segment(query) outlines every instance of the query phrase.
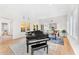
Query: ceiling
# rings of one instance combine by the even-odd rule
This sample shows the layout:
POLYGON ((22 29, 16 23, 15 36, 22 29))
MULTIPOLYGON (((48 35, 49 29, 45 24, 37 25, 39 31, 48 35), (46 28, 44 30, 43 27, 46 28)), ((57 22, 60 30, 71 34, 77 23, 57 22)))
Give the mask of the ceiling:
POLYGON ((13 19, 17 17, 24 17, 22 16, 28 17, 29 15, 30 19, 41 19, 46 18, 59 16, 63 15, 67 15, 70 9, 71 5, 66 4, 68 5, 64 4, 4 4, 0 5, 0 17, 4 17, 11 18, 12 19, 13 17, 13 19))

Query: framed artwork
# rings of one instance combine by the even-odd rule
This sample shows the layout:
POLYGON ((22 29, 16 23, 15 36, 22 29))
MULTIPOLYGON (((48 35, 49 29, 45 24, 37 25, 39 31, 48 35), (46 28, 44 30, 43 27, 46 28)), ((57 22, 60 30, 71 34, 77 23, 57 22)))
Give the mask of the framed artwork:
POLYGON ((41 30, 44 30, 44 25, 41 25, 41 30))
POLYGON ((33 28, 34 32, 36 30, 38 30, 38 25, 34 25, 33 23, 33 28))
POLYGON ((49 26, 51 28, 57 29, 57 24, 55 23, 50 23, 49 26))
POLYGON ((21 32, 25 32, 25 28, 21 27, 21 32))
POLYGON ((33 29, 35 32, 35 25, 33 23, 33 29))

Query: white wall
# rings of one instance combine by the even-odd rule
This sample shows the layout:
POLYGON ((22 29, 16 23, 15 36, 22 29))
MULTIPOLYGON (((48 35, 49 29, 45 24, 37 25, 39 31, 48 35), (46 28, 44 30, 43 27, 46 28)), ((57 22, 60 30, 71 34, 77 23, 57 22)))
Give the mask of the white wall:
MULTIPOLYGON (((53 19, 55 23, 56 22, 58 25, 58 29, 62 30, 60 29, 66 29, 66 17, 62 15, 66 15, 68 12, 70 5, 68 5, 62 4, 64 5, 58 4, 60 5, 56 4, 58 5, 54 4, 53 5, 45 4, 46 5, 42 4, 35 5, 29 4, 30 5, 21 4, 23 5, 19 4, 20 5, 14 4, 16 5, 13 4, 11 5, 0 5, 0 16, 2 16, 7 17, 12 19, 13 25, 11 22, 12 25, 10 26, 14 28, 12 28, 13 30, 12 31, 13 35, 13 39, 20 37, 25 36, 25 33, 21 32, 20 26, 21 22, 22 19, 23 21, 23 18, 21 17, 26 16, 28 17, 29 15, 31 23, 32 24, 36 23, 39 24, 41 23, 37 21, 41 21, 38 19, 44 19, 45 23, 46 21, 45 25, 48 21, 49 20, 53 19), (61 20, 62 22, 63 23, 60 22, 61 20), (59 16, 61 17, 58 17, 59 16), (53 18, 54 17, 56 18, 53 18)), ((24 20, 27 21, 27 20, 28 19, 24 20)), ((48 25, 47 23, 46 27, 48 25)), ((32 26, 31 27, 32 29, 32 26)))
POLYGON ((19 16, 30 16, 30 18, 34 20, 39 19, 43 19, 48 17, 52 17, 53 15, 53 17, 67 14, 69 10, 70 6, 71 5, 63 4, 50 4, 52 5, 48 4, 10 4, 12 5, 6 4, 1 4, 0 7, 0 16, 5 16, 6 17, 13 18, 19 16))
MULTIPOLYGON (((50 19, 51 21, 52 19, 54 23, 57 23, 57 28, 58 30, 67 29, 67 21, 66 17, 67 19, 66 15, 62 16, 54 17, 38 20, 40 19, 34 20, 30 19, 30 21, 31 27, 30 27, 32 31, 33 27, 33 24, 39 24, 37 25, 43 24, 47 27, 49 28, 50 19)), ((18 17, 14 20, 13 21, 13 39, 15 39, 20 37, 24 37, 25 36, 25 32, 21 32, 21 30, 20 26, 21 22, 23 19, 21 16, 20 18, 18 17)), ((27 22, 28 18, 27 18, 23 21, 27 22)), ((39 29, 40 29, 40 28, 39 27, 39 29)), ((46 29, 47 31, 47 28, 46 29)))
POLYGON ((52 21, 52 23, 56 23, 57 25, 57 29, 59 30, 63 30, 63 29, 67 30, 67 16, 65 15, 61 15, 63 16, 52 17, 45 19, 40 20, 40 23, 44 24, 45 23, 46 25, 46 22, 48 26, 50 22, 51 24, 51 19, 52 21))
POLYGON ((26 23, 26 19, 25 21, 22 17, 15 17, 17 18, 13 19, 13 39, 15 39, 20 38, 25 36, 25 32, 21 32, 21 22, 24 20, 26 23))
POLYGON ((53 23, 57 23, 57 29, 60 30, 64 30, 62 29, 67 30, 67 16, 65 15, 63 16, 55 17, 53 21, 55 22, 53 23))

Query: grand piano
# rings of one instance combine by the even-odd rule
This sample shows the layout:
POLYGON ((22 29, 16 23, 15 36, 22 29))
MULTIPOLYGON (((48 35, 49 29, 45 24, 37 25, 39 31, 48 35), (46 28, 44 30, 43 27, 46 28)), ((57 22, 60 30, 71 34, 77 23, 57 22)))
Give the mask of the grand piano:
POLYGON ((26 39, 27 51, 28 54, 29 50, 29 45, 36 44, 43 42, 45 42, 47 44, 48 39, 49 41, 48 34, 44 34, 43 31, 38 30, 36 31, 30 31, 26 33, 26 39))

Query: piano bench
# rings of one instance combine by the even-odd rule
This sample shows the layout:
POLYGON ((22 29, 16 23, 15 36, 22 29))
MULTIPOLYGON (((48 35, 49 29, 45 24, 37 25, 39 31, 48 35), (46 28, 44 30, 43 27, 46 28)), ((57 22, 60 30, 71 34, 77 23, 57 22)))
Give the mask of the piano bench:
POLYGON ((39 43, 41 44, 36 44, 31 46, 31 53, 33 56, 34 51, 38 50, 42 48, 44 48, 44 51, 46 47, 47 49, 47 55, 48 53, 48 45, 45 43, 39 43))

